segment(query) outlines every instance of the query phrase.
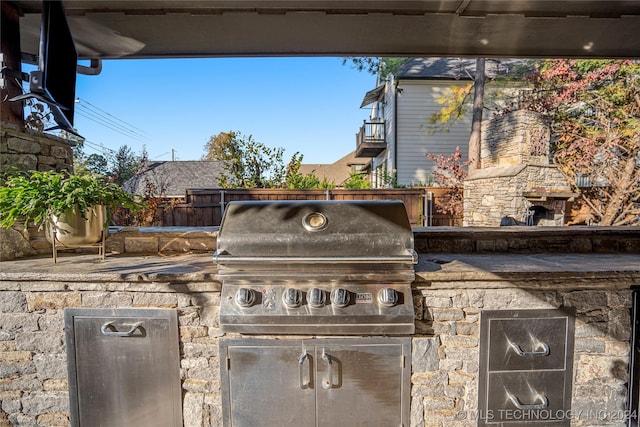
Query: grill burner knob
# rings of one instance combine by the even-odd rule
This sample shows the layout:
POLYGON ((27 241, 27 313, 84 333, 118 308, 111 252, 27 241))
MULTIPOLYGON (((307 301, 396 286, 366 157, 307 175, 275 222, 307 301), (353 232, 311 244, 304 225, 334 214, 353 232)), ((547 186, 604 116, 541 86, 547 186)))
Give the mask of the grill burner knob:
POLYGON ((283 301, 286 306, 290 308, 295 308, 299 307, 302 303, 302 293, 300 290, 293 288, 287 288, 283 295, 283 301))
POLYGON ((383 306, 387 307, 391 307, 395 306, 398 302, 398 295, 397 291, 391 288, 384 288, 379 291, 378 296, 378 302, 383 306))
POLYGON ((237 290, 235 297, 236 304, 242 307, 248 307, 252 306, 255 300, 255 292, 251 289, 242 287, 237 290))
POLYGON ((326 298, 325 293, 322 289, 318 288, 312 288, 308 294, 308 301, 310 306, 314 308, 319 308, 325 305, 326 298))
POLYGON ((347 290, 342 288, 338 288, 333 290, 331 294, 331 301, 335 306, 340 307, 345 307, 349 304, 350 300, 350 296, 347 290))

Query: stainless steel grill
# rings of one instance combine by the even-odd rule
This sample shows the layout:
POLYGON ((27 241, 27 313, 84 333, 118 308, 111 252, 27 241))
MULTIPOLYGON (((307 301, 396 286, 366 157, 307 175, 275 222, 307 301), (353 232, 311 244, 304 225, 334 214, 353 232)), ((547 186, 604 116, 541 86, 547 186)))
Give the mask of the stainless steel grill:
POLYGON ((220 319, 222 331, 252 334, 365 335, 408 335, 414 332, 414 316, 411 288, 417 256, 413 249, 413 236, 404 205, 399 201, 282 201, 278 202, 232 202, 228 205, 220 228, 214 260, 218 265, 218 273, 223 282, 220 319))

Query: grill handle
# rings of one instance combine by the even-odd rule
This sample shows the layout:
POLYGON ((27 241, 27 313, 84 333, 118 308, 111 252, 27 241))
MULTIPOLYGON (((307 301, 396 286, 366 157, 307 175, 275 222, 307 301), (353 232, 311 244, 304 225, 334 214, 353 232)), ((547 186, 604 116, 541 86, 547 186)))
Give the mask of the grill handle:
POLYGON ((518 398, 518 397, 507 391, 507 395, 515 407, 520 410, 540 410, 547 409, 549 404, 548 398, 543 395, 537 394, 537 399, 539 399, 540 403, 528 404, 522 404, 518 398))
POLYGON ((142 322, 137 322, 131 325, 129 330, 121 332, 117 330, 113 324, 115 322, 111 321, 106 323, 101 326, 101 333, 105 336, 128 337, 132 336, 135 332, 140 326, 142 322))
POLYGON ((311 372, 310 357, 309 353, 304 349, 300 357, 298 362, 299 366, 299 380, 300 388, 304 390, 310 388, 311 384, 311 372), (305 380, 304 369, 304 363, 308 360, 309 362, 309 378, 305 380))

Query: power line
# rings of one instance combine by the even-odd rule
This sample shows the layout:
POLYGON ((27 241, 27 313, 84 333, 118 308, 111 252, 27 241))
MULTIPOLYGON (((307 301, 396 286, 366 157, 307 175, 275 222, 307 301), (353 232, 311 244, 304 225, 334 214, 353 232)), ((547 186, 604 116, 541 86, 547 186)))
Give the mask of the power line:
POLYGON ((114 122, 120 123, 122 127, 126 128, 132 133, 140 135, 141 137, 145 137, 151 136, 149 133, 141 129, 130 123, 125 121, 102 109, 94 105, 88 101, 84 99, 77 97, 76 101, 79 105, 83 105, 89 109, 92 109, 96 111, 98 115, 104 116, 108 116, 114 122))
POLYGON ((86 118, 93 122, 112 130, 122 135, 135 140, 142 143, 146 141, 136 134, 131 133, 131 131, 114 122, 104 119, 98 116, 94 113, 81 107, 82 108, 76 109, 76 113, 81 116, 86 118))
POLYGON ((76 103, 77 106, 76 113, 85 118, 122 135, 142 143, 146 143, 147 137, 144 133, 138 132, 136 127, 100 109, 85 101, 80 100, 78 97, 76 103))

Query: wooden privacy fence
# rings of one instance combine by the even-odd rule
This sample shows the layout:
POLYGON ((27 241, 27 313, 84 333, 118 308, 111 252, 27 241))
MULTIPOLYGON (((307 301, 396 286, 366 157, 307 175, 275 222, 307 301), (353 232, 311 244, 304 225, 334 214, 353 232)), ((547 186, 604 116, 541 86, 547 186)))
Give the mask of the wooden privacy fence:
POLYGON ((219 226, 226 206, 230 201, 263 200, 402 200, 406 207, 411 224, 416 226, 429 225, 455 225, 455 218, 449 215, 434 214, 434 208, 436 199, 446 193, 447 189, 437 188, 384 189, 351 190, 343 189, 321 190, 252 189, 187 189, 184 202, 168 202, 160 205, 157 214, 157 221, 159 226, 219 226))

